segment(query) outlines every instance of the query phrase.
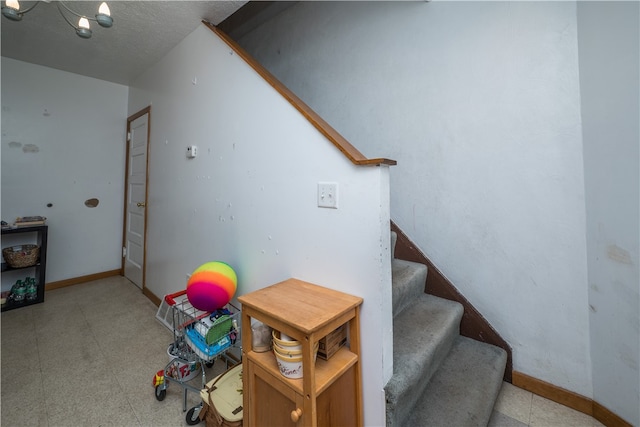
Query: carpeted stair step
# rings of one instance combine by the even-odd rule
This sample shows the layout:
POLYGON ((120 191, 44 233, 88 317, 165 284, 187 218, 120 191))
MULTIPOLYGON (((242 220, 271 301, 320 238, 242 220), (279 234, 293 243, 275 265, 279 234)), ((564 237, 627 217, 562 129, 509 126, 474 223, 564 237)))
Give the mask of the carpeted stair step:
POLYGON ((458 303, 423 293, 418 296, 403 310, 394 317, 393 332, 393 340, 394 374, 385 387, 387 405, 387 427, 402 426, 406 418, 410 415, 432 376, 444 360, 459 334, 459 327, 464 308, 458 303))
POLYGON ((463 427, 480 426, 487 426, 501 386, 507 358, 506 352, 501 348, 460 336, 455 341, 448 356, 429 382, 425 391, 411 411, 409 418, 401 425, 405 427, 442 426, 459 426, 463 427))
POLYGON ((395 248, 397 241, 397 233, 393 231, 391 231, 391 259, 393 260, 395 257, 395 248))
POLYGON ((419 296, 424 293, 425 284, 428 270, 426 265, 399 259, 395 259, 395 248, 397 240, 397 233, 392 231, 391 234, 392 278, 392 307, 394 316, 400 313, 405 307, 419 296))
POLYGON ((394 317, 401 313, 408 305, 419 297, 424 294, 426 280, 428 271, 426 265, 418 263, 397 259, 392 259, 392 307, 394 317))

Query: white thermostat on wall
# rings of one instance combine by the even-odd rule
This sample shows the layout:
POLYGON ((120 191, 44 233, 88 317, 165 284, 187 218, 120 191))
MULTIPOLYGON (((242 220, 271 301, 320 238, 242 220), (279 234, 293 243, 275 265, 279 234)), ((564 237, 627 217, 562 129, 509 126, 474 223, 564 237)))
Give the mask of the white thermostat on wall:
POLYGON ((187 151, 186 154, 187 158, 195 158, 197 155, 197 146, 193 145, 191 145, 187 147, 187 151))

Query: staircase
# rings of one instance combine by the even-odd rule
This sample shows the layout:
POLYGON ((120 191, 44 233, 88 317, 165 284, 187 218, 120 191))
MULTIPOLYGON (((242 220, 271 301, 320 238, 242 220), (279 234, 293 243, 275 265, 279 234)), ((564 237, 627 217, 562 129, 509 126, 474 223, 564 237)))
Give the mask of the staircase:
POLYGON ((507 357, 506 352, 501 348, 460 336, 459 331, 464 308, 458 303, 423 293, 428 270, 425 265, 394 258, 397 235, 392 231, 392 257, 394 368, 393 376, 385 387, 387 427, 486 426, 490 419, 495 401, 501 388, 507 357))

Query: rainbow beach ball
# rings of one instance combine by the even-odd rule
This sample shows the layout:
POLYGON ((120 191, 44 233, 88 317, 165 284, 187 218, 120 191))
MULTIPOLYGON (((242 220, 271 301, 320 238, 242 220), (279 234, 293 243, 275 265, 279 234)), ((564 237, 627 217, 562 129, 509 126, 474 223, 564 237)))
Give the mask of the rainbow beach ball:
POLYGON ((225 263, 220 261, 214 261, 203 264, 194 271, 187 282, 187 297, 190 303, 196 308, 203 311, 211 312, 223 307, 233 298, 237 288, 237 277, 235 272, 232 267, 225 263))

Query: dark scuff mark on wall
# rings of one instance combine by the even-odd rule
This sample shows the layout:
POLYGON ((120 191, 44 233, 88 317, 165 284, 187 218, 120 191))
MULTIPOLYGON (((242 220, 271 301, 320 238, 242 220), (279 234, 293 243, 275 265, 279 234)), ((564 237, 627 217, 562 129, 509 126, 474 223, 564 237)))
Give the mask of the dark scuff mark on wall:
POLYGON ((10 148, 18 148, 22 147, 22 143, 14 141, 12 141, 8 143, 8 144, 10 148))
POLYGON ((22 148, 23 152, 26 153, 35 153, 39 152, 39 148, 37 145, 33 144, 25 144, 22 148))
POLYGON ((86 207, 93 208, 97 207, 99 203, 99 200, 96 198, 90 198, 92 199, 87 199, 84 203, 86 207))

